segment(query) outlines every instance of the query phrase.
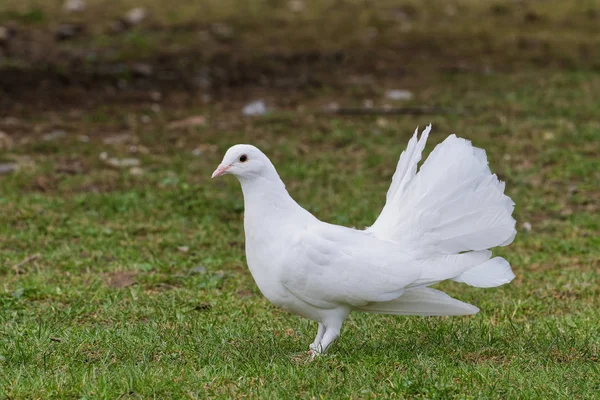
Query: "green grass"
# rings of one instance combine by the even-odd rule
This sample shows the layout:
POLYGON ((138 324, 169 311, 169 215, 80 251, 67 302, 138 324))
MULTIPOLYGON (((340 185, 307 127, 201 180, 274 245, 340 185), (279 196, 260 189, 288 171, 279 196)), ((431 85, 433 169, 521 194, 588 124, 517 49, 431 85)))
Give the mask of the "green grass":
MULTIPOLYGON (((501 64, 515 55, 494 54, 491 71, 435 69, 408 63, 402 77, 386 75, 366 85, 345 78, 346 84, 296 90, 243 88, 238 95, 226 91, 207 104, 197 98, 168 93, 153 112, 149 96, 105 102, 57 105, 52 103, 11 109, 18 121, 0 120, 0 128, 14 139, 13 147, 0 149, 0 161, 19 164, 17 173, 0 175, 0 398, 421 398, 434 399, 527 398, 600 399, 600 277, 600 122, 600 75, 596 69, 561 65, 501 64), (394 317, 352 313, 329 355, 308 363, 305 353, 316 332, 316 324, 274 308, 258 291, 244 262, 243 195, 235 178, 209 179, 226 149, 234 143, 255 143, 271 157, 294 199, 324 221, 359 227, 371 225, 380 210, 398 158, 415 127, 434 123, 427 151, 453 132, 486 149, 492 170, 505 180, 507 193, 515 200, 519 233, 511 246, 494 251, 510 261, 517 277, 509 286, 481 290, 454 283, 439 285, 450 294, 482 309, 476 316, 447 318, 394 317), (433 105, 461 112, 447 115, 342 117, 323 114, 320 107, 332 101, 353 106, 371 98, 378 106, 389 102, 382 93, 389 88, 409 88, 416 94, 410 105, 433 105), (262 118, 242 118, 243 99, 263 97, 274 110, 262 118), (143 173, 111 167, 99 157, 103 151, 110 157, 138 157, 143 173), (168 122, 200 113, 207 118, 207 125, 177 131, 168 129, 168 122), (64 129, 66 136, 44 141, 43 134, 64 129), (112 144, 103 140, 122 134, 130 135, 112 144), (204 149, 198 157, 191 152, 198 147, 204 149), (152 123, 140 122, 145 114, 152 123), (530 233, 521 227, 530 222, 530 233)), ((439 39, 441 27, 430 34, 420 31, 419 42, 439 39)), ((550 43, 571 29, 559 24, 556 35, 547 32, 550 43)), ((38 9, 51 21, 58 15, 41 2, 38 9)), ((418 62, 432 65, 441 61, 429 54, 418 62)), ((151 53, 155 42, 148 40, 143 51, 151 53)), ((496 29, 483 22, 477 32, 496 29)), ((547 8, 547 17, 559 15, 555 8, 547 8)), ((474 55, 466 64, 475 65, 482 60, 474 55)), ((146 38, 130 33, 132 43, 146 38)), ((13 7, 21 16, 28 9, 13 7)), ((224 7, 221 16, 234 12, 224 7)))
MULTIPOLYGON (((109 131, 126 115, 124 110, 103 109, 108 119, 76 117, 77 127, 52 143, 35 138, 5 153, 4 159, 32 159, 19 173, 2 177, 0 235, 2 286, 0 290, 0 391, 6 398, 96 397, 297 397, 548 398, 593 398, 599 389, 598 359, 600 314, 598 186, 600 127, 594 119, 600 79, 592 72, 534 73, 485 77, 447 76, 417 95, 419 101, 463 108, 478 104, 478 110, 462 116, 389 118, 384 129, 371 119, 315 117, 287 113, 253 120, 222 116, 216 109, 206 109, 209 126, 173 136, 163 125, 176 110, 165 109, 154 125, 139 125, 130 132, 150 153, 140 156, 145 174, 139 177, 103 165, 97 154, 127 155, 127 145, 105 145, 99 132, 109 131), (315 334, 314 324, 273 308, 258 292, 244 263, 241 193, 234 179, 209 180, 210 173, 227 147, 236 142, 252 142, 264 148, 276 164, 293 197, 323 220, 355 226, 367 226, 377 216, 398 155, 416 124, 423 126, 432 119, 434 126, 431 146, 453 130, 487 150, 493 170, 507 181, 507 190, 517 204, 515 213, 519 223, 531 222, 532 232, 521 231, 512 246, 497 251, 512 263, 518 279, 503 288, 484 290, 453 284, 443 285, 450 293, 483 309, 478 316, 461 318, 413 318, 352 314, 330 356, 308 363, 300 355, 315 334), (215 143, 219 150, 193 157, 190 150, 200 143, 215 143), (15 269, 11 267, 35 253, 40 257, 15 269), (79 163, 82 170, 71 174, 62 172, 79 163), (91 142, 81 143, 76 135, 88 133, 91 142), (190 272, 201 264, 206 273, 190 272)), ((73 126, 73 121, 64 116, 63 123, 73 126)))

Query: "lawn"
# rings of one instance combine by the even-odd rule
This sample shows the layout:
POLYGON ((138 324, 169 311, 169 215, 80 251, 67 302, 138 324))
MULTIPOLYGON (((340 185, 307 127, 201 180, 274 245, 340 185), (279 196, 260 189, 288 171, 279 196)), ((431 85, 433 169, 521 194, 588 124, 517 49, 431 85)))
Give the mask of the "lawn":
MULTIPOLYGON (((566 10, 563 2, 526 2, 529 10, 513 10, 513 2, 498 2, 491 12, 507 24, 491 24, 479 2, 453 1, 457 10, 423 10, 416 1, 398 2, 418 28, 398 35, 414 45, 392 46, 392 27, 378 24, 381 40, 368 45, 359 40, 375 19, 373 9, 359 2, 348 2, 361 11, 354 34, 336 42, 336 23, 325 29, 326 41, 314 40, 320 21, 310 17, 296 19, 281 1, 263 34, 232 36, 199 58, 189 57, 205 24, 226 21, 238 32, 259 32, 261 8, 237 10, 227 1, 221 10, 214 2, 200 27, 190 27, 187 9, 152 20, 145 47, 130 46, 131 35, 145 37, 145 28, 99 39, 102 24, 94 20, 87 36, 49 50, 52 55, 97 46, 100 59, 90 65, 90 72, 114 62, 143 62, 155 66, 155 76, 137 78, 124 73, 95 80, 61 58, 28 58, 18 52, 4 59, 5 77, 47 74, 48 82, 40 86, 25 79, 0 92, 0 163, 16 170, 0 174, 0 398, 436 398, 537 398, 600 399, 600 73, 600 39, 593 35, 593 1, 566 10), (398 158, 416 126, 434 125, 426 152, 452 132, 487 150, 491 168, 506 182, 506 192, 515 200, 518 235, 511 246, 494 250, 510 262, 517 277, 509 286, 482 290, 451 282, 438 285, 454 297, 479 306, 481 313, 467 317, 401 317, 352 313, 329 354, 309 362, 305 353, 316 332, 316 324, 274 308, 259 292, 244 262, 243 195, 235 178, 209 179, 228 147, 236 143, 254 143, 272 159, 293 198, 324 221, 360 228, 371 225, 380 211, 398 158), (156 62, 162 52, 181 60, 181 77, 208 62, 213 86, 190 91, 157 76, 179 64, 156 62), (245 117, 240 112, 245 103, 261 97, 270 109, 265 116, 245 117), (435 107, 429 115, 387 114, 384 107, 435 107), (239 50, 263 38, 268 44, 237 53, 236 63, 218 57, 223 48, 239 50), (366 115, 344 115, 327 110, 361 107, 368 100, 376 111, 366 115), (415 96, 406 102, 387 99, 388 89, 408 89, 415 96), (302 60, 296 64, 293 50, 274 56, 286 40, 299 45, 302 60), (278 38, 276 29, 296 30, 300 20, 307 34, 278 38), (447 16, 429 31, 417 23, 433 21, 439 12, 447 16), (181 49, 166 41, 171 28, 181 39, 181 49), (79 77, 76 83, 55 83, 70 72, 79 77), (119 92, 109 89, 114 80, 129 87, 119 92), (197 115, 196 123, 172 124, 197 115), (339 49, 345 54, 343 62, 336 59, 339 49), (323 56, 306 59, 312 50, 323 56)), ((17 20, 20 28, 32 33, 57 23, 61 12, 40 2, 9 2, 0 7, 0 18, 17 20), (38 7, 43 20, 23 20, 30 3, 38 7)), ((334 2, 314 1, 314 7, 335 7, 334 2)), ((155 1, 141 2, 159 15, 155 1)))

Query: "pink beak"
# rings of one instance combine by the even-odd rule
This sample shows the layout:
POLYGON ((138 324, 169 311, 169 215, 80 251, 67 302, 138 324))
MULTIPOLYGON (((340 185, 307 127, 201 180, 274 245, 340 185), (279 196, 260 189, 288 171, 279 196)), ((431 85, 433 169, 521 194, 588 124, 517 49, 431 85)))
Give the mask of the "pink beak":
POLYGON ((214 178, 222 175, 226 173, 227 171, 232 166, 230 165, 225 166, 227 165, 220 164, 217 168, 213 173, 211 177, 212 178, 214 178))

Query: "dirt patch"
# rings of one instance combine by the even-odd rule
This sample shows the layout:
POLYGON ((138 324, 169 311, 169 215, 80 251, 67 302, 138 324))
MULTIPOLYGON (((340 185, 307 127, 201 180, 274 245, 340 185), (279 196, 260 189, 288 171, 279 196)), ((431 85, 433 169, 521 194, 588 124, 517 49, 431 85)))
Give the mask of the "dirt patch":
POLYGON ((464 354, 463 358, 470 363, 477 364, 481 364, 490 363, 500 365, 506 365, 510 363, 512 359, 503 354, 493 354, 492 352, 484 351, 482 352, 472 352, 464 354))
POLYGON ((33 20, 21 11, 0 13, 0 27, 4 32, 0 44, 0 110, 30 108, 36 104, 57 108, 94 102, 108 102, 110 96, 122 102, 131 93, 149 91, 186 91, 191 94, 200 93, 214 98, 243 88, 311 91, 322 87, 345 86, 352 82, 386 78, 399 79, 426 68, 439 73, 489 74, 502 69, 519 69, 525 64, 536 67, 600 66, 600 60, 594 51, 598 44, 596 37, 597 27, 597 10, 558 6, 559 2, 542 6, 507 2, 500 7, 474 3, 468 6, 460 1, 448 1, 449 7, 417 7, 399 0, 396 6, 355 3, 349 4, 316 1, 312 15, 290 9, 285 5, 256 5, 257 15, 250 17, 243 11, 246 7, 236 7, 216 13, 213 20, 199 18, 206 5, 193 6, 193 13, 170 5, 155 5, 153 14, 132 29, 115 30, 113 24, 123 16, 111 7, 92 9, 68 18, 59 8, 45 7, 33 20), (183 14, 173 19, 173 14, 183 14))
POLYGON ((117 271, 109 274, 105 277, 105 282, 109 287, 116 288, 123 288, 131 286, 136 284, 136 278, 139 272, 131 271, 117 271))

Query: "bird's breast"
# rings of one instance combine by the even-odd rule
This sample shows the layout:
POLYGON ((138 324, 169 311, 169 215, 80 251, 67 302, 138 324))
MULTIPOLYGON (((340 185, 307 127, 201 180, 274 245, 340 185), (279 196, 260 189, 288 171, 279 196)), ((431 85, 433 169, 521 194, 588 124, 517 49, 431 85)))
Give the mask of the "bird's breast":
POLYGON ((281 277, 283 270, 281 249, 278 249, 278 243, 272 230, 258 230, 251 226, 250 227, 245 224, 246 248, 246 252, 247 264, 254 279, 262 293, 273 303, 278 306, 282 306, 289 294, 283 285, 281 277))

